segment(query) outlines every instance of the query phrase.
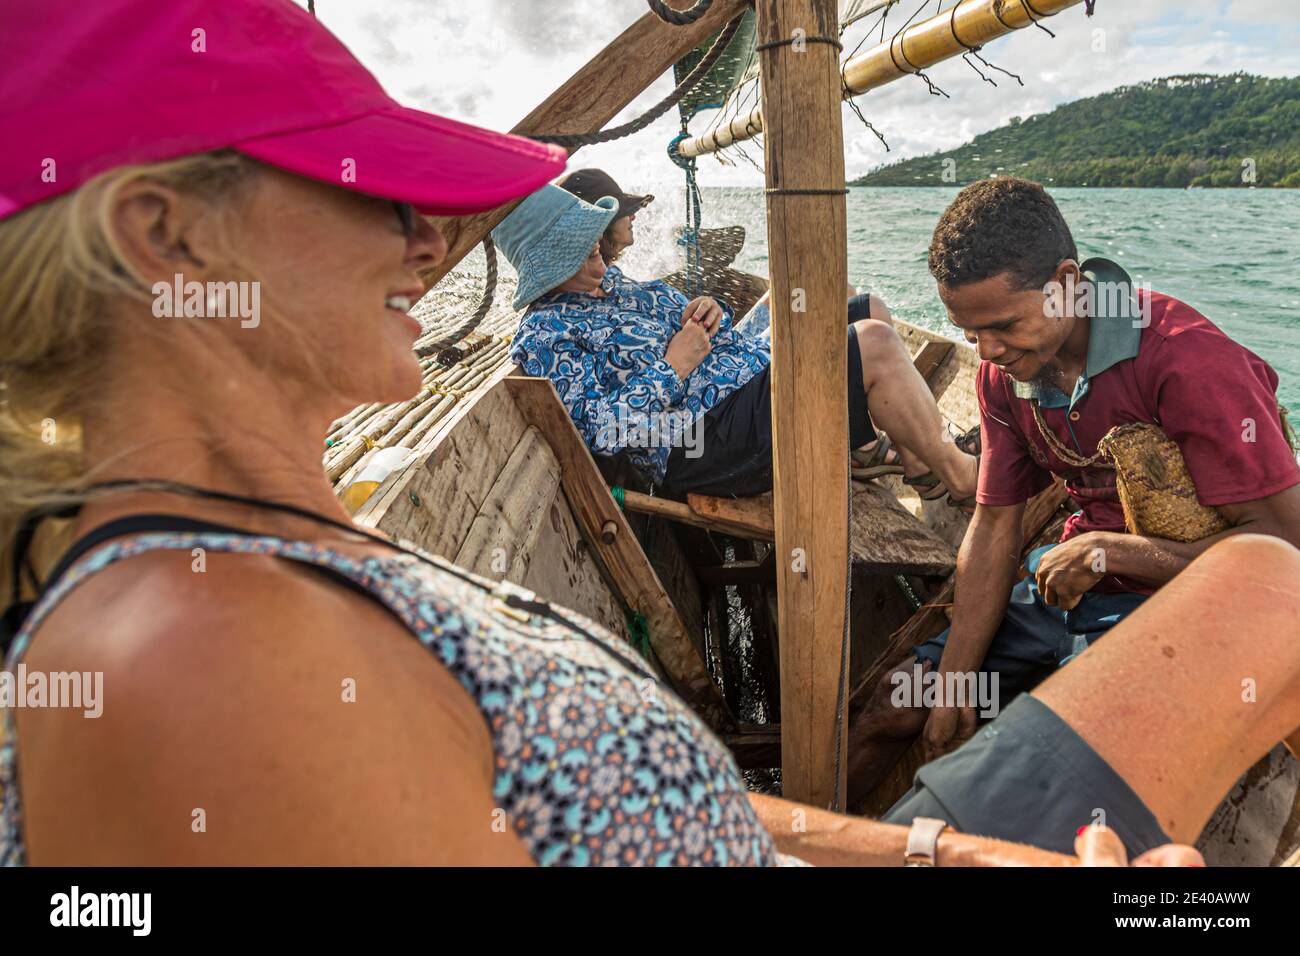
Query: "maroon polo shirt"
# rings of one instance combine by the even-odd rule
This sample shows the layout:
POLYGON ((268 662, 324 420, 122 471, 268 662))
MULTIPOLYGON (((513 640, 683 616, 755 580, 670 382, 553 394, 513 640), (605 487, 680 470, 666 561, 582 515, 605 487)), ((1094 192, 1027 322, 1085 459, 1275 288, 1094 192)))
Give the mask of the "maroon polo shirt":
MULTIPOLYGON (((1094 454, 1100 439, 1115 426, 1136 422, 1156 423, 1179 446, 1202 504, 1213 506, 1262 499, 1300 483, 1300 467, 1280 425, 1276 394, 1278 375, 1264 360, 1230 338, 1195 309, 1169 296, 1140 289, 1128 303, 1103 294, 1093 294, 1086 367, 1070 397, 1051 385, 1017 382, 991 362, 981 362, 976 383, 981 412, 982 454, 977 501, 984 505, 1001 506, 1022 503, 1047 487, 1059 475, 1080 511, 1067 520, 1062 540, 1090 531, 1124 532, 1125 524, 1113 469, 1093 466, 1076 469, 1060 459, 1043 438, 1034 419, 1033 402, 1038 404, 1044 421, 1062 445, 1086 459, 1094 454)), ((1082 265, 1095 290, 1098 279, 1116 284, 1129 281, 1122 269, 1106 260, 1090 260, 1082 265)), ((1096 590, 1152 592, 1154 588, 1108 576, 1096 590)))

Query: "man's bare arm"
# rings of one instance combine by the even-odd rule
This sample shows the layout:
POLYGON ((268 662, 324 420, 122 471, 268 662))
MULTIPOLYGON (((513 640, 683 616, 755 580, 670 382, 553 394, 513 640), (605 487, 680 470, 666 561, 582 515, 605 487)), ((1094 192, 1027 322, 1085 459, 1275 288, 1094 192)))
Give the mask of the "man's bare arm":
POLYGON ((1233 526, 1220 533, 1194 542, 1185 542, 1119 533, 1099 535, 1095 546, 1104 549, 1107 573, 1157 585, 1168 582, 1195 559, 1219 541, 1243 533, 1271 535, 1300 548, 1300 484, 1278 493, 1255 501, 1219 506, 1218 511, 1233 526))
POLYGON ((977 670, 980 665, 1005 613, 1011 588, 1017 577, 1022 547, 1022 526, 1025 503, 1008 506, 978 506, 959 550, 957 566, 951 631, 941 660, 940 669, 945 672, 977 670))

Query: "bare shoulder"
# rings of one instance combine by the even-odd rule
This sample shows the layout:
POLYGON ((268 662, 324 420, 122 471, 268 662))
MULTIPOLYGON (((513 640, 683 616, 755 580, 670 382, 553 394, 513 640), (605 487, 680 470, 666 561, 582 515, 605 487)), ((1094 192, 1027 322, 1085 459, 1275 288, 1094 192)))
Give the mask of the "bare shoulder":
POLYGON ((491 740, 479 709, 456 679, 380 604, 294 562, 262 555, 157 551, 115 563, 79 585, 41 628, 25 659, 29 670, 102 674, 102 715, 91 720, 71 710, 21 711, 18 734, 29 852, 34 863, 337 863, 525 862, 522 846, 493 823, 491 740))

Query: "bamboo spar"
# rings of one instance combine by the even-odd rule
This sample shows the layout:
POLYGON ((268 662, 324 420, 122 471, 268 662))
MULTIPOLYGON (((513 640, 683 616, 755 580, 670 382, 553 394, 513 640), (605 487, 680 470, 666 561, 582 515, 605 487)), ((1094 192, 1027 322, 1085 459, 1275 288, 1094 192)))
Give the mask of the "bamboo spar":
MULTIPOLYGON (((841 71, 845 98, 850 98, 934 65, 1017 30, 1032 26, 1034 21, 1049 17, 1078 4, 1082 0, 1032 0, 1027 4, 1021 0, 961 0, 956 6, 907 28, 885 41, 845 62, 841 71)), ((764 131, 764 114, 761 106, 721 127, 679 143, 678 152, 682 157, 697 157, 751 138, 764 131)))
MULTIPOLYGON (((769 262, 771 285, 771 371, 775 530, 778 597, 783 795, 819 807, 841 808, 844 793, 846 714, 840 695, 848 664, 845 634, 849 557, 848 412, 845 399, 847 247, 845 183, 837 48, 826 42, 809 42, 803 51, 784 44, 760 51, 762 105, 772 123, 765 144, 769 262)), ((797 27, 809 37, 837 36, 838 15, 836 0, 761 0, 756 5, 759 43, 787 39, 797 27)))

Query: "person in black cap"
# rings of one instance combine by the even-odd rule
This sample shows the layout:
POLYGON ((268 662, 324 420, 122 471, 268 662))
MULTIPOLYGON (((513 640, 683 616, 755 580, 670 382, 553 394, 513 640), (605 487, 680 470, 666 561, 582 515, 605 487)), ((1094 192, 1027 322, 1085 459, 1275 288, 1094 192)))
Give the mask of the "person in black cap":
POLYGON ((625 193, 611 176, 602 170, 592 168, 574 171, 558 181, 557 185, 588 203, 594 204, 604 196, 612 196, 619 201, 618 214, 607 228, 600 241, 600 253, 606 264, 611 266, 621 255, 623 250, 634 243, 632 224, 638 211, 655 199, 654 195, 636 195, 625 193))

